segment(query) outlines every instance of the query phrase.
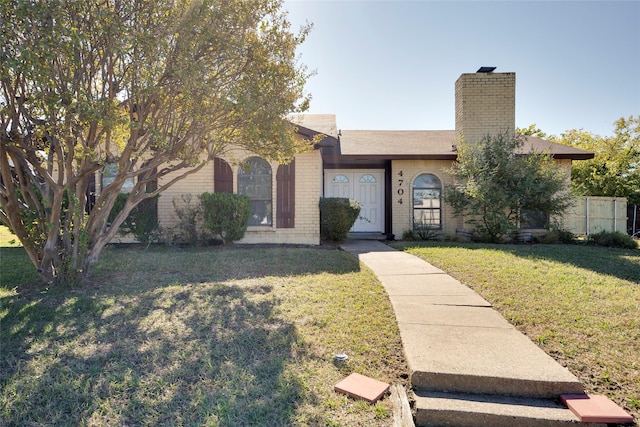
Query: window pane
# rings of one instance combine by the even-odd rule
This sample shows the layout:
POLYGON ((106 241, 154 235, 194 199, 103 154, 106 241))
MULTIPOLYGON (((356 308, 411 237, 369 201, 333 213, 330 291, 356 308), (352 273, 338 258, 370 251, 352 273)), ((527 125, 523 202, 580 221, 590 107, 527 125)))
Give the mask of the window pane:
POLYGON ((413 187, 416 188, 441 188, 440 182, 436 176, 429 174, 423 174, 418 176, 414 182, 413 187))
MULTIPOLYGON (((118 172, 118 167, 116 163, 106 164, 102 173, 102 189, 113 183, 118 172)), ((125 180, 120 191, 122 193, 130 193, 135 185, 135 182, 133 178, 129 178, 125 180)))
POLYGON ((547 214, 541 211, 528 210, 522 212, 522 216, 521 221, 520 228, 526 229, 527 228, 546 228, 548 223, 548 218, 547 214))
POLYGON ((429 174, 421 174, 415 180, 413 184, 413 221, 414 229, 425 226, 437 228, 441 228, 441 185, 439 179, 433 175, 429 174))
POLYGON ((361 183, 374 183, 376 182, 376 178, 373 175, 367 174, 361 177, 359 181, 361 183))
POLYGON ((349 179, 344 175, 338 175, 333 178, 332 182, 337 183, 348 183, 349 181, 349 179))
POLYGON ((436 227, 440 227, 440 211, 436 209, 414 209, 414 226, 422 226, 426 225, 436 227))
POLYGON ((251 200, 252 213, 248 225, 271 225, 272 212, 271 211, 271 202, 262 200, 251 200))
POLYGON ((238 193, 246 195, 251 198, 252 214, 248 225, 272 225, 272 173, 270 165, 264 160, 260 158, 254 157, 245 161, 238 171, 238 193))

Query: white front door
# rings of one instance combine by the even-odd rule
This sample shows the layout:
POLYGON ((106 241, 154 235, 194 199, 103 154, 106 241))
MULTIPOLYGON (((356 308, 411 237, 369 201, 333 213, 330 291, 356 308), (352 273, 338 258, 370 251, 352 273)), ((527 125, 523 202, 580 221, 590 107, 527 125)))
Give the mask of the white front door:
POLYGON ((357 200, 362 207, 359 217, 350 231, 353 232, 384 232, 384 170, 325 170, 325 197, 336 197, 351 198, 357 200))

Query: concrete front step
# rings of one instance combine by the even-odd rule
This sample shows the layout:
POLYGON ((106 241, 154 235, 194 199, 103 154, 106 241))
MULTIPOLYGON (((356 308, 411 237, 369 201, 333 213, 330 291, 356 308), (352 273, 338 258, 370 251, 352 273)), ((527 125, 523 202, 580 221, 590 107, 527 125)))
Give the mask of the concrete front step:
POLYGON ((475 427, 480 426, 505 427, 561 427, 585 425, 592 427, 603 427, 607 424, 582 424, 570 410, 553 400, 549 399, 521 398, 487 395, 449 393, 416 391, 415 396, 415 423, 417 427, 446 426, 475 427))
POLYGON ((446 392, 471 393, 556 399, 561 394, 579 394, 585 390, 579 380, 510 324, 477 295, 465 293, 463 285, 452 282, 450 277, 440 274, 428 274, 404 277, 404 293, 396 288, 396 283, 386 280, 391 301, 395 311, 411 377, 411 383, 414 388, 446 392), (431 284, 428 288, 439 291, 432 293, 416 286, 418 281, 431 284), (412 287, 411 295, 405 292, 412 287))
POLYGON ((452 325, 434 324, 403 324, 400 331, 411 376, 411 385, 417 389, 450 392, 505 395, 527 397, 550 398, 554 399, 563 394, 579 394, 585 392, 581 382, 565 368, 560 365, 523 335, 513 328, 488 327, 490 316, 484 317, 486 323, 482 326, 468 327, 460 324, 466 319, 474 319, 473 306, 461 311, 459 306, 454 310, 449 306, 450 312, 457 311, 459 316, 451 321, 452 325))

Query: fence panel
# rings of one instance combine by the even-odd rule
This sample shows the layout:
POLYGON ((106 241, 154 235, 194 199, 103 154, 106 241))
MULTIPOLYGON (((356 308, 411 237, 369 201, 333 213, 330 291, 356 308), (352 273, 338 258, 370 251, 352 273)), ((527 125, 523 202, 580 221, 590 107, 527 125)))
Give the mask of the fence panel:
POLYGON ((603 197, 590 196, 576 198, 575 206, 569 212, 565 218, 565 226, 568 230, 577 235, 587 235, 603 231, 617 231, 626 233, 627 229, 627 198, 603 197))

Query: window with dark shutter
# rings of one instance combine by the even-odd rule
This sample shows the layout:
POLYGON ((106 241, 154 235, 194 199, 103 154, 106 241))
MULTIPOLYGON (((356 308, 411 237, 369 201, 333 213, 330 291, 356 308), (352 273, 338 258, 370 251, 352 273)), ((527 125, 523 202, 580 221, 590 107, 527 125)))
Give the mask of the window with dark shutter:
POLYGON ((214 160, 214 191, 217 193, 233 193, 233 172, 229 164, 224 160, 220 158, 216 157, 214 160))
POLYGON ((277 219, 277 228, 294 228, 295 204, 295 160, 288 165, 280 165, 277 170, 277 174, 276 178, 277 182, 277 211, 276 215, 277 219))
POLYGON ((248 226, 271 226, 273 222, 272 183, 272 169, 268 162, 258 157, 251 157, 243 162, 238 171, 238 194, 243 194, 247 196, 251 199, 251 215, 248 226))

